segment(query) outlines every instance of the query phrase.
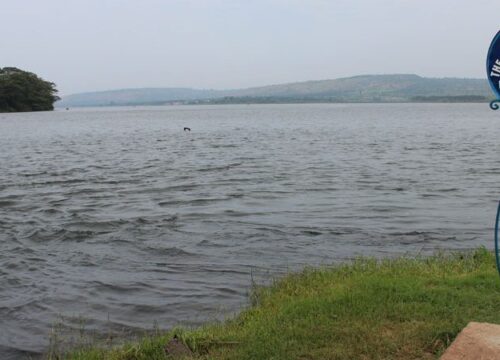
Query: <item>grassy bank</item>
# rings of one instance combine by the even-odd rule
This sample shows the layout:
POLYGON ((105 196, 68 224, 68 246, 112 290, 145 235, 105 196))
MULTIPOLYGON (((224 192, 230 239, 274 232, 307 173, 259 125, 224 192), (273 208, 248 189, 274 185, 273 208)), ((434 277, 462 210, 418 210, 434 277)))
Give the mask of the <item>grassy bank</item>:
POLYGON ((474 252, 450 255, 437 255, 431 258, 386 260, 381 261, 362 259, 352 263, 328 268, 307 269, 300 273, 290 275, 276 282, 272 286, 256 289, 252 296, 253 306, 231 320, 220 324, 213 324, 191 330, 177 329, 163 335, 145 338, 141 342, 114 349, 83 348, 61 357, 71 359, 167 359, 163 349, 165 344, 175 334, 193 350, 195 359, 433 359, 437 358, 469 321, 500 323, 500 280, 495 268, 493 255, 482 248, 474 252))

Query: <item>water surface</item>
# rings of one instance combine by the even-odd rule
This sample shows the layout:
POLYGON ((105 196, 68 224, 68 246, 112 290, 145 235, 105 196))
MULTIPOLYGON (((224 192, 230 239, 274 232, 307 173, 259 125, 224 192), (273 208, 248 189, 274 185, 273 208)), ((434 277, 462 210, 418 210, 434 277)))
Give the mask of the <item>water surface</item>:
POLYGON ((0 115, 0 354, 15 359, 25 352, 39 353, 47 347, 50 327, 62 317, 65 326, 79 328, 79 316, 86 319, 85 329, 102 333, 151 329, 156 321, 162 329, 178 324, 197 324, 236 311, 246 304, 252 274, 261 280, 311 264, 329 263, 362 255, 389 256, 401 254, 429 253, 437 249, 466 249, 484 245, 491 247, 493 217, 500 192, 500 114, 490 111, 485 104, 383 104, 375 105, 275 105, 152 107, 120 109, 95 109, 0 115), (191 127, 192 132, 183 132, 183 126, 191 127))

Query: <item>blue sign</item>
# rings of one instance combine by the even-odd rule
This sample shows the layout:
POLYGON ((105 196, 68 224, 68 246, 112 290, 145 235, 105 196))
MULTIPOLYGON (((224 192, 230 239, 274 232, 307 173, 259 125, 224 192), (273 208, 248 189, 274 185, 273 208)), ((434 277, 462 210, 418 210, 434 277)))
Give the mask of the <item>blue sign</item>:
POLYGON ((494 110, 498 110, 500 101, 500 30, 494 38, 491 44, 488 52, 487 61, 487 74, 489 82, 497 98, 490 103, 490 108, 494 110))

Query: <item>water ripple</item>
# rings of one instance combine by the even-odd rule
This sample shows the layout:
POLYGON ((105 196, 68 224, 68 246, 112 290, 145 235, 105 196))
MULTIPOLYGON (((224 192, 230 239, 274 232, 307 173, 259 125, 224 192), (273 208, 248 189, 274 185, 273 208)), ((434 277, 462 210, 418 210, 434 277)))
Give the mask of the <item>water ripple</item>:
POLYGON ((118 333, 125 337, 153 327, 156 321, 163 329, 179 324, 195 324, 232 313, 245 305, 252 280, 265 283, 275 276, 309 265, 329 263, 361 255, 388 256, 411 253, 428 253, 438 248, 461 249, 490 244, 492 220, 498 194, 500 135, 497 116, 481 104, 439 104, 329 105, 210 106, 121 109, 96 109, 3 115, 0 127, 0 358, 31 356, 47 348, 49 331, 56 321, 78 332, 82 316, 89 331, 98 334, 118 333), (188 135, 181 130, 187 125, 193 130, 188 135))

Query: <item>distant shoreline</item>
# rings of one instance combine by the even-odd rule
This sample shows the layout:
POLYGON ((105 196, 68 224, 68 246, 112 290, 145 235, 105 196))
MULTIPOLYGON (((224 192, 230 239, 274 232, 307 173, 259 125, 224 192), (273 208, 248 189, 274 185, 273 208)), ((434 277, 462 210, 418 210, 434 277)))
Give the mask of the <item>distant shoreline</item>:
MULTIPOLYGON (((71 106, 75 108, 124 107, 153 106, 179 106, 202 105, 252 105, 281 104, 285 105, 302 104, 431 104, 435 104, 482 103, 486 104, 494 99, 481 96, 468 96, 446 97, 430 97, 420 97, 416 99, 403 101, 341 101, 314 99, 261 99, 260 101, 253 99, 213 99, 190 101, 152 102, 154 103, 134 103, 118 104, 114 103, 94 105, 85 105, 71 106)), ((65 109, 67 106, 60 106, 56 104, 56 109, 65 109)))
POLYGON ((305 103, 378 103, 421 102, 485 102, 493 96, 487 79, 443 78, 427 78, 412 74, 390 74, 388 75, 363 75, 327 80, 318 80, 265 86, 242 89, 231 89, 223 90, 188 88, 133 88, 81 93, 65 96, 55 105, 58 107, 152 105, 242 104, 305 103))

